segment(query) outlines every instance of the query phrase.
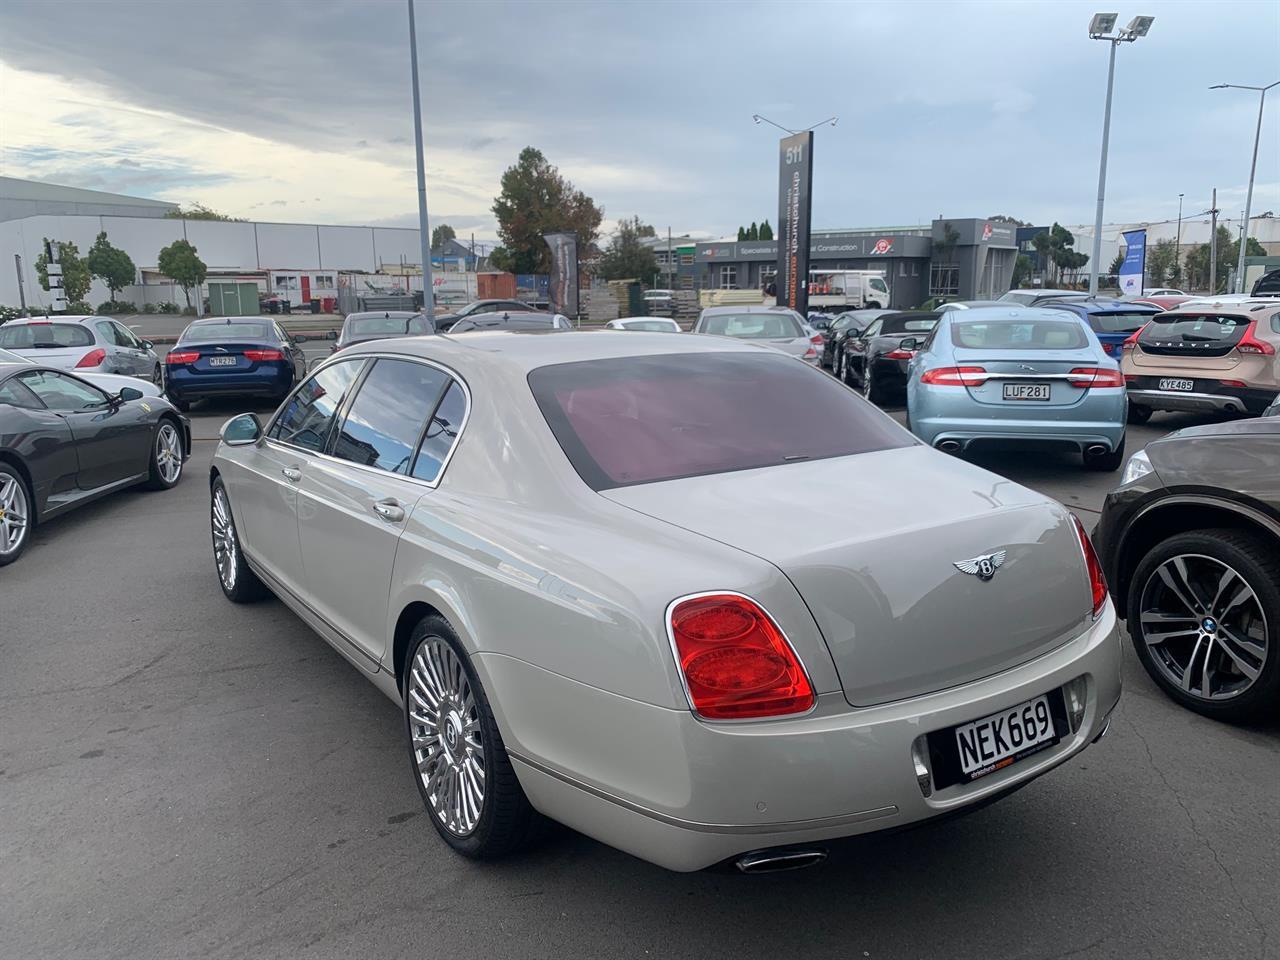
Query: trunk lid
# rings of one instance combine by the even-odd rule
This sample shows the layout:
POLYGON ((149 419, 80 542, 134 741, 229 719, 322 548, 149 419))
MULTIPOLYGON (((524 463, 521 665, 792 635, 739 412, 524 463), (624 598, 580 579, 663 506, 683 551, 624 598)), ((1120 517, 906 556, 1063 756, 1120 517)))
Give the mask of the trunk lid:
POLYGON ((1250 379, 1249 373, 1237 373, 1245 359, 1237 347, 1251 326, 1248 319, 1227 316, 1168 313, 1153 318, 1136 337, 1136 347, 1131 353, 1133 366, 1141 373, 1186 372, 1190 375, 1204 376, 1206 372, 1221 374, 1236 374, 1237 378, 1250 379))
MULTIPOLYGON (((766 559, 784 572, 807 604, 829 649, 850 705, 868 706, 937 691, 995 674, 1041 655, 1076 636, 1091 615, 1091 594, 1077 535, 1066 509, 1023 487, 920 445, 860 455, 604 490, 602 495, 620 504, 766 559), (1004 550, 1003 563, 988 582, 959 570, 955 563, 1004 550)), ((708 583, 700 589, 732 589, 732 584, 708 583)))
POLYGON ((1088 388, 1077 387, 1062 378, 1073 369, 1099 366, 1099 359, 1093 350, 1072 351, 1044 356, 1008 351, 977 350, 958 348, 954 352, 957 365, 983 367, 991 377, 979 386, 966 386, 967 394, 981 404, 1019 408, 1064 407, 1080 402, 1088 393, 1088 388), (1016 395, 1030 393, 1021 386, 1048 386, 1048 399, 1014 399, 1016 395), (1007 383, 1013 387, 1009 392, 1004 389, 1007 383))
POLYGON ((68 347, 30 348, 11 351, 35 363, 72 371, 81 359, 98 348, 92 343, 86 346, 68 347))
POLYGON ((281 348, 276 344, 265 342, 228 342, 215 344, 202 344, 178 345, 173 352, 181 353, 194 352, 199 355, 196 359, 186 364, 194 373, 206 375, 235 374, 250 372, 267 363, 279 364, 280 360, 270 361, 251 359, 245 355, 245 351, 275 351, 282 354, 281 348))

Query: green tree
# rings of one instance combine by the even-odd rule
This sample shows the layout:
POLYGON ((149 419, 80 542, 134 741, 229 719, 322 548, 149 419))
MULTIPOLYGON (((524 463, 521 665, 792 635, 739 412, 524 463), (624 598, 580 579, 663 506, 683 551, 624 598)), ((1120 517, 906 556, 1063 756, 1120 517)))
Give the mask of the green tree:
POLYGON ((1177 253, 1175 242, 1168 239, 1164 239, 1157 242, 1147 250, 1144 272, 1149 286, 1165 286, 1169 281, 1174 269, 1177 253))
MULTIPOLYGON (((65 242, 60 244, 60 252, 59 261, 62 267, 63 287, 65 296, 68 301, 81 301, 87 296, 91 283, 91 274, 88 266, 79 255, 77 244, 65 242)), ((50 289, 48 275, 48 258, 42 252, 35 262, 36 271, 41 286, 46 292, 50 289)), ((45 242, 51 242, 45 237, 45 242)))
POLYGON ((1111 263, 1108 271, 1109 275, 1113 277, 1118 275, 1126 257, 1125 253, 1118 253, 1111 263))
POLYGON ((933 242, 933 248, 938 254, 939 261, 943 263, 950 263, 950 258, 959 242, 960 237, 959 233, 949 221, 943 223, 943 233, 942 238, 933 242))
POLYGON ((181 286, 187 301, 187 306, 191 307, 191 289, 200 287, 207 275, 207 267, 197 254, 197 248, 184 239, 178 239, 158 252, 158 267, 160 272, 181 286))
POLYGON ((99 233, 86 258, 86 264, 91 274, 102 280, 109 288, 111 301, 114 302, 118 293, 126 286, 134 283, 137 271, 134 263, 126 252, 113 246, 107 239, 107 233, 104 231, 99 233))
POLYGON ((657 233, 655 227, 649 224, 640 222, 637 216, 635 220, 638 236, 642 237, 657 238, 657 233))
POLYGON ((1035 225, 1030 222, 1024 221, 1008 215, 1000 214, 987 217, 986 219, 992 222, 1004 223, 1016 226, 1030 227, 1035 225))
POLYGON ((599 273, 607 280, 635 279, 648 281, 659 271, 655 252, 641 242, 643 225, 637 217, 619 222, 618 229, 611 238, 600 260, 599 273))
POLYGON ((1018 289, 1024 287, 1033 272, 1033 262, 1030 257, 1024 254, 1019 254, 1016 260, 1011 283, 1011 289, 1018 289))
POLYGON ((759 232, 758 225, 753 221, 747 229, 747 235, 746 239, 749 241, 759 241, 759 232))
POLYGON ((550 250, 542 236, 548 232, 573 232, 577 234, 579 250, 589 250, 596 242, 603 212, 592 199, 573 186, 536 148, 527 147, 521 151, 516 164, 506 170, 501 179, 501 190, 492 207, 498 222, 498 231, 503 243, 490 257, 496 268, 516 273, 549 273, 551 265, 550 250))
POLYGON ((747 231, 743 226, 739 226, 737 233, 737 240, 740 242, 747 240, 747 231))
MULTIPOLYGON (((1216 289, 1208 292, 1217 293, 1226 291, 1230 273, 1238 264, 1239 242, 1231 239, 1231 233, 1225 226, 1218 226, 1216 243, 1217 264, 1215 281, 1216 289)), ((1209 277, 1210 245, 1206 243, 1193 247, 1185 256, 1185 270, 1188 286, 1192 289, 1209 289, 1209 277)), ((1246 256, 1266 256, 1265 248, 1254 238, 1250 236, 1246 248, 1246 256)))
POLYGON ((759 239, 762 241, 769 241, 774 239, 773 229, 767 219, 761 223, 759 230, 759 239))
POLYGON ((232 217, 221 213, 197 202, 184 209, 180 207, 176 210, 165 213, 166 217, 176 219, 205 220, 235 222, 245 222, 245 218, 232 217))
POLYGON ((430 244, 430 249, 434 251, 440 249, 445 242, 456 239, 456 232, 449 224, 441 224, 432 229, 430 244))

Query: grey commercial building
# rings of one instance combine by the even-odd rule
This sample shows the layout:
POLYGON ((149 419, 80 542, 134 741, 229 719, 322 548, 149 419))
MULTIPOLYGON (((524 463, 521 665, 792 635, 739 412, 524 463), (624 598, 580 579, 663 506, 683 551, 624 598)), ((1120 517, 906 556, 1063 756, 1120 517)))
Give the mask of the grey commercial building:
POLYGON ((164 217, 180 209, 177 204, 149 199, 8 177, 0 177, 0 223, 40 215, 81 216, 164 217))
MULTIPOLYGON (((874 270, 882 272, 890 289, 890 307, 912 308, 935 296, 957 299, 993 299, 1009 289, 1017 254, 1013 225, 973 218, 944 219, 922 226, 815 231, 810 238, 810 270, 874 270)), ((714 241, 695 244, 693 285, 705 289, 765 289, 773 280, 776 271, 777 241, 714 241)))

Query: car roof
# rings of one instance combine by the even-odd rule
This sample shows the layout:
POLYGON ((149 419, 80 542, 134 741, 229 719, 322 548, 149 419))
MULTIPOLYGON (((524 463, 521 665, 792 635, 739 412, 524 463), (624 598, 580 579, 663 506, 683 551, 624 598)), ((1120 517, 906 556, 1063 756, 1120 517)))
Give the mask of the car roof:
POLYGON ((18 326, 32 324, 65 323, 82 323, 99 319, 113 319, 109 317, 94 315, 66 315, 54 314, 47 316, 39 316, 23 318, 18 318, 8 321, 6 325, 18 326))
POLYGON ((203 326, 221 323, 246 322, 254 322, 269 323, 274 322, 271 317, 261 316, 221 316, 217 317, 198 318, 191 321, 187 326, 203 326))
POLYGON ((1073 320, 1084 325, 1084 319, 1073 312, 1066 312, 1052 307, 1019 305, 1007 303, 994 307, 980 307, 962 311, 948 311, 942 316, 954 323, 963 323, 1004 320, 1073 320))
POLYGON ((1241 315, 1249 315, 1253 313, 1270 309, 1280 309, 1280 298, 1263 297, 1238 299, 1234 297, 1224 297, 1220 299, 1198 298, 1177 305, 1164 312, 1175 313, 1202 313, 1208 311, 1241 315))
POLYGON ((1065 307, 1074 310, 1081 310, 1088 313, 1132 312, 1136 310, 1142 312, 1159 313, 1162 309, 1156 305, 1133 301, 1123 301, 1112 299, 1073 299, 1058 301, 1050 301, 1037 306, 1065 307))
POLYGON ((404 311, 393 310, 389 311, 363 311, 350 313, 346 317, 347 320, 355 319, 380 318, 409 319, 420 316, 426 316, 420 311, 404 311))
POLYGON ((744 305, 736 306, 732 305, 720 305, 703 308, 702 315, 710 315, 736 313, 785 313, 790 316, 797 312, 786 306, 744 305))
POLYGON ((1008 291, 1008 293, 1023 294, 1030 294, 1039 296, 1050 295, 1060 295, 1079 294, 1082 292, 1055 288, 1015 288, 1008 291))

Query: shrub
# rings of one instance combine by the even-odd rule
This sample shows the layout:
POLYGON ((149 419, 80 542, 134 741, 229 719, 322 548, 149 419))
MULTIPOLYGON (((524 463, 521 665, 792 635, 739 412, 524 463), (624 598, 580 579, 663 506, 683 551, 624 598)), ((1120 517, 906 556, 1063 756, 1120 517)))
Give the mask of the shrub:
MULTIPOLYGON (((92 306, 86 300, 73 300, 68 303, 67 312, 71 314, 86 315, 94 313, 92 306)), ((29 311, 29 315, 35 315, 36 311, 29 311)), ((38 311, 40 314, 44 311, 38 311)))
POLYGON ((115 304, 111 301, 104 301, 97 306, 95 313, 99 315, 108 315, 114 312, 115 304))
POLYGON ((143 305, 141 313, 146 314, 155 314, 157 311, 156 305, 149 303, 143 305))
POLYGON ((180 309, 176 303, 171 301, 161 301, 156 304, 156 312, 163 314, 176 314, 180 313, 180 309))
POLYGON ((181 309, 181 315, 186 316, 196 316, 196 311, 194 306, 186 306, 181 309))
POLYGON ((26 315, 26 310, 16 307, 12 307, 0 305, 0 324, 10 320, 20 318, 26 315))
POLYGON ((137 307, 132 301, 123 301, 117 300, 114 312, 118 314, 133 314, 139 312, 137 307))

